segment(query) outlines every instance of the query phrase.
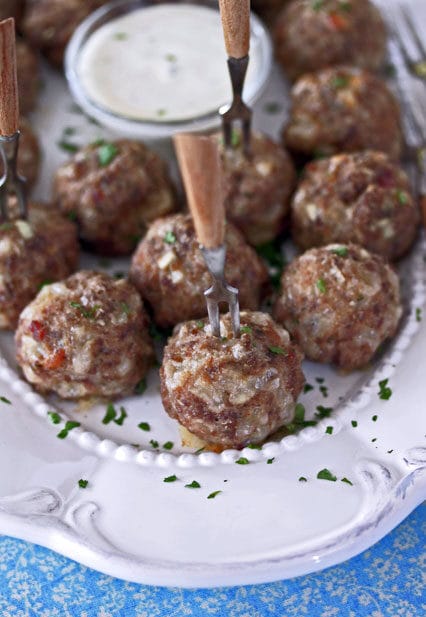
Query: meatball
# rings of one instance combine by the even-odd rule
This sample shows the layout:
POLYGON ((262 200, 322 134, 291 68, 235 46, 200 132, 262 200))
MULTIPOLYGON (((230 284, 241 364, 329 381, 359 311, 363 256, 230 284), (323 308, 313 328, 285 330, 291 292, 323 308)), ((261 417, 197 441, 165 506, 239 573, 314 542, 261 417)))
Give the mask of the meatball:
POLYGON ((17 360, 27 380, 42 392, 55 392, 63 398, 72 399, 95 396, 110 398, 131 393, 137 384, 145 375, 153 359, 153 348, 149 338, 147 318, 139 295, 130 283, 124 280, 116 280, 108 275, 89 271, 82 271, 61 282, 45 286, 21 314, 16 334, 17 360))
MULTIPOLYGON (((212 283, 211 277, 207 269, 196 237, 192 220, 190 215, 178 214, 160 219, 152 224, 133 257, 130 272, 130 279, 151 307, 156 323, 163 327, 171 326, 186 320, 206 316, 206 303, 203 293, 212 283)), ((238 288, 240 305, 251 310, 256 310, 259 306, 263 289, 267 285, 268 275, 265 265, 252 248, 246 244, 241 234, 229 223, 226 233, 227 254, 225 272, 225 276, 228 283, 238 288)))
POLYGON ((112 143, 98 142, 87 146, 74 155, 71 160, 60 167, 56 174, 54 185, 55 198, 62 212, 75 217, 79 226, 81 238, 95 251, 107 255, 120 255, 129 254, 136 246, 141 236, 145 233, 147 224, 156 218, 166 215, 176 209, 175 193, 165 164, 159 156, 142 143, 123 139, 112 143))
POLYGON ((363 248, 353 244, 334 244, 324 247, 311 249, 293 261, 282 274, 282 291, 275 304, 274 313, 276 320, 284 325, 309 359, 325 363, 331 362, 344 369, 351 370, 364 367, 385 340, 395 335, 402 313, 398 278, 394 270, 381 256, 372 254, 363 248))
POLYGON ((312 162, 305 167, 304 176, 292 200, 292 236, 296 243, 304 249, 336 242, 346 243, 353 242, 362 246, 391 260, 396 260, 409 250, 415 239, 419 223, 419 208, 411 193, 408 177, 400 167, 392 163, 384 153, 370 151, 360 153, 336 155, 330 158, 312 162))
POLYGON ((348 64, 371 70, 377 70, 383 63, 386 51, 386 30, 384 22, 378 9, 368 0, 323 0, 319 2, 311 0, 294 0, 285 7, 276 22, 274 32, 276 56, 290 78, 295 79, 305 73, 313 72, 331 65, 348 64))
POLYGON ((25 115, 34 109, 40 85, 40 74, 38 57, 36 53, 28 44, 25 40, 18 38, 16 42, 17 77, 18 81, 19 102, 20 112, 25 115))
MULTIPOLYGON (((0 223, 0 329, 14 329, 21 311, 36 295, 41 286, 46 283, 62 279, 72 273, 77 267, 79 256, 79 249, 76 226, 64 218, 54 208, 44 205, 30 204, 28 221, 17 219, 0 223)), ((11 209, 16 211, 16 206, 14 202, 11 209)))
POLYGON ((285 218, 289 211, 289 198, 295 183, 295 171, 291 159, 285 150, 266 136, 257 133, 252 135, 251 146, 251 157, 248 159, 244 156, 241 143, 235 148, 223 151, 225 206, 228 219, 238 227, 250 244, 259 245, 274 239, 282 230, 285 218))
MULTIPOLYGON (((38 179, 41 156, 39 142, 37 137, 28 121, 24 117, 20 117, 20 133, 19 146, 17 164, 19 174, 26 179, 28 189, 32 188, 38 179)), ((3 175, 3 162, 0 157, 0 174, 3 175)))
POLYGON ((75 29, 89 14, 109 0, 27 0, 22 20, 21 27, 26 37, 34 47, 38 49, 55 65, 61 67, 65 48, 75 29))
POLYGON ((383 80, 361 69, 348 67, 335 67, 301 77, 291 89, 292 109, 289 122, 284 133, 284 139, 289 148, 309 155, 316 154, 326 155, 335 153, 371 149, 385 152, 395 159, 400 158, 402 143, 399 105, 383 80))
POLYGON ((301 367, 302 355, 296 346, 291 343, 288 332, 274 322, 268 314, 257 312, 241 312, 241 337, 233 338, 230 318, 228 314, 222 318, 222 338, 212 337, 209 325, 194 321, 187 322, 177 326, 164 351, 164 359, 160 372, 162 401, 166 412, 194 435, 211 445, 223 448, 241 448, 251 443, 259 443, 283 425, 292 421, 296 402, 304 383, 304 377, 301 367))

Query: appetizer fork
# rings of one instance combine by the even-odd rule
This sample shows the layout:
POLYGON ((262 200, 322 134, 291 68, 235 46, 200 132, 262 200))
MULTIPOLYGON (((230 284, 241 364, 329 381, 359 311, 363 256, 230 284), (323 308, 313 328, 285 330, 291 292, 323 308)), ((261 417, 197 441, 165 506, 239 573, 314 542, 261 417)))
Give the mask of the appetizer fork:
POLYGON ((230 107, 226 111, 221 112, 224 143, 227 149, 232 148, 232 130, 234 122, 241 123, 244 155, 248 156, 250 152, 251 123, 252 111, 243 101, 242 96, 245 78, 249 61, 250 23, 250 0, 219 0, 220 10, 226 49, 228 56, 228 68, 232 85, 233 99, 230 107))
POLYGON ((221 162, 217 142, 212 138, 190 134, 179 134, 174 136, 174 143, 191 213, 200 247, 208 269, 213 278, 213 285, 204 292, 212 333, 215 337, 220 337, 220 303, 228 303, 234 337, 239 337, 240 323, 238 290, 226 282, 224 272, 226 257, 225 232, 225 214, 221 183, 221 162))
POLYGON ((0 179, 0 218, 4 220, 8 219, 7 197, 13 193, 17 198, 19 209, 19 216, 25 219, 27 215, 26 186, 25 180, 19 174, 17 170, 17 160, 20 132, 18 128, 19 124, 19 110, 16 65, 15 30, 14 19, 10 18, 0 22, 0 57, 2 61, 0 69, 0 151, 3 162, 3 175, 0 179))
POLYGON ((387 10, 385 14, 392 36, 389 45, 389 53, 396 70, 396 83, 403 112, 403 121, 407 143, 413 156, 411 161, 416 169, 415 180, 415 188, 419 197, 424 222, 426 226, 426 51, 409 12, 402 5, 398 5, 394 13, 387 10))

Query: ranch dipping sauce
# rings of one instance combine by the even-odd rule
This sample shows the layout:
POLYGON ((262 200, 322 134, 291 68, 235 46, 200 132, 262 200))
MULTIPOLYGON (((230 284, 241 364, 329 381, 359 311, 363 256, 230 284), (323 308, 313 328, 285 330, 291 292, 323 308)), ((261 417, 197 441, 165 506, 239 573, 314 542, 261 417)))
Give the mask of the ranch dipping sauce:
MULTIPOLYGON (((110 21, 91 34, 80 51, 77 63, 77 75, 86 94, 96 105, 110 112, 135 120, 165 122, 182 121, 202 116, 214 111, 231 100, 231 87, 226 62, 226 54, 219 11, 201 6, 163 4, 146 8, 140 8, 110 21)), ((250 61, 246 82, 246 90, 252 90, 259 67, 259 46, 252 41, 250 52, 250 61)))

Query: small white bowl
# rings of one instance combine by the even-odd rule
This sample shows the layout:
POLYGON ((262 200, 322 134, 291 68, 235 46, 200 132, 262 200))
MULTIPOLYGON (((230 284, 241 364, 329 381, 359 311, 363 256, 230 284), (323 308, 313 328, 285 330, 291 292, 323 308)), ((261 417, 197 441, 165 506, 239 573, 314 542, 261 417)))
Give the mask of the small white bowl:
MULTIPOLYGON (((65 57, 65 72, 69 87, 74 98, 81 108, 90 116, 96 119, 99 123, 120 134, 149 141, 166 139, 179 132, 212 130, 220 126, 220 117, 217 110, 204 115, 192 117, 183 121, 156 121, 136 120, 113 112, 99 105, 88 96, 79 78, 77 67, 80 52, 88 38, 99 28, 111 20, 140 8, 151 6, 156 3, 149 0, 119 0, 105 5, 88 16, 79 26, 74 33, 67 47, 65 57)), ((251 44, 255 43, 259 51, 258 72, 245 87, 244 97, 246 102, 251 105, 260 97, 267 83, 272 67, 273 61, 272 46, 270 36, 266 28, 256 15, 251 14, 251 44)), ((198 2, 192 2, 187 0, 181 4, 195 4, 207 6, 211 8, 217 8, 217 2, 206 0, 198 2)))

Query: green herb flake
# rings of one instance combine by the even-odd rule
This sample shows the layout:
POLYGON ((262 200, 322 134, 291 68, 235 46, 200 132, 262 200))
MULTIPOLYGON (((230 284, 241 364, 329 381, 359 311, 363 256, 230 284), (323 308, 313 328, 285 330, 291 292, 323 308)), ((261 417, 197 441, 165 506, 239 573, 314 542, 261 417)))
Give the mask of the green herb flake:
POLYGON ((80 303, 75 301, 71 301, 70 306, 77 309, 83 317, 87 318, 92 320, 95 319, 96 315, 97 312, 100 307, 99 305, 95 305, 92 307, 87 309, 80 303))
POLYGON ((272 464, 274 462, 275 458, 276 457, 272 457, 272 458, 267 459, 267 464, 272 464))
POLYGON ((317 479, 326 480, 335 482, 338 478, 332 474, 327 468, 325 468, 320 471, 319 471, 317 475, 317 479))
POLYGON ((307 383, 304 385, 303 392, 305 394, 313 390, 314 388, 311 384, 307 383))
POLYGON ((315 380, 318 384, 323 384, 325 380, 324 378, 320 377, 316 377, 315 380))
POLYGON ((379 390, 378 394, 380 399, 383 400, 389 400, 392 395, 392 390, 388 386, 388 379, 384 379, 384 380, 379 381, 379 390))
POLYGON ((353 486, 353 484, 350 480, 345 477, 341 479, 341 482, 343 482, 350 485, 351 486, 353 486))
POLYGON ((317 12, 324 8, 324 0, 314 0, 311 3, 311 9, 317 12))
POLYGON ((393 452, 393 449, 391 449, 386 452, 389 454, 393 452))
POLYGON ((100 166, 104 167, 109 165, 114 159, 118 153, 118 149, 116 145, 112 143, 105 143, 98 147, 98 161, 100 166))
POLYGON ((129 306, 126 302, 120 302, 121 312, 127 315, 129 315, 131 312, 131 310, 129 306))
POLYGON ((262 449, 262 445, 258 444, 251 443, 246 446, 246 447, 250 449, 256 450, 260 450, 262 449))
POLYGON ((275 289, 279 289, 283 269, 286 261, 283 255, 281 247, 278 241, 271 241, 257 246, 256 249, 257 253, 267 262, 272 285, 275 289))
POLYGON ((79 149, 79 146, 64 139, 61 139, 61 140, 57 142, 57 146, 61 149, 66 152, 72 153, 76 153, 79 149))
POLYGON ((198 481, 194 480, 191 483, 183 485, 186 487, 184 488, 201 488, 201 486, 198 481))
POLYGON ((163 239, 165 243, 170 244, 174 244, 176 241, 176 235, 171 231, 167 231, 165 234, 163 239))
POLYGON ((269 351, 277 355, 287 355, 287 351, 282 348, 278 346, 269 346, 269 351))
POLYGON ((122 426, 126 417, 127 417, 127 413, 124 407, 122 405, 120 408, 120 416, 117 418, 116 418, 113 420, 116 425, 122 426))
POLYGON ((78 482, 78 486, 81 488, 85 489, 88 485, 88 480, 82 479, 81 478, 78 482))
POLYGON ((127 33, 123 32, 118 32, 114 34, 113 37, 115 40, 120 41, 126 40, 128 37, 127 33))
POLYGON ((157 440, 151 439, 149 443, 150 443, 151 446, 155 449, 159 448, 159 442, 157 440))
POLYGON ((336 76, 331 80, 331 84, 334 89, 342 89, 348 87, 350 81, 349 77, 345 76, 341 75, 343 76, 336 76))
POLYGON ((57 435, 58 439, 63 439, 67 437, 70 431, 80 426, 80 422, 71 421, 67 421, 64 428, 57 435))
POLYGON ((354 428, 358 426, 358 424, 356 420, 352 420, 351 423, 352 427, 354 427, 354 428))
POLYGON ((168 441, 164 443, 162 447, 163 447, 163 449, 169 450, 173 449, 174 445, 174 443, 170 441, 168 441))
POLYGON ((326 284, 323 278, 321 278, 317 280, 316 285, 317 289, 321 292, 319 293, 326 293, 327 289, 326 284))
POLYGON ((106 409, 106 412, 103 419, 102 418, 102 423, 106 425, 108 424, 116 418, 117 414, 116 410, 114 406, 111 402, 109 402, 106 409))
POLYGON ((392 78, 396 76, 397 72, 397 70, 394 64, 392 63, 387 63, 384 68, 384 73, 386 77, 392 78))
POLYGON ((176 475, 170 475, 172 476, 165 477, 163 480, 163 482, 169 483, 177 481, 178 479, 176 475))
POLYGON ((13 223, 9 222, 5 222, 0 225, 0 231, 9 231, 13 229, 14 229, 15 225, 13 223))
POLYGON ((377 421, 378 417, 377 415, 373 415, 372 417, 372 421, 375 422, 377 421))
POLYGON ((222 491, 221 490, 217 490, 211 493, 207 496, 207 499, 213 499, 218 495, 222 493, 222 491))
POLYGON ((199 454, 205 451, 205 446, 204 446, 200 448, 195 451, 194 454, 199 454))
POLYGON ((294 418, 294 422, 297 424, 301 424, 304 422, 305 414, 305 408, 303 404, 299 403, 297 403, 295 407, 294 418))
POLYGON ((300 477, 299 477, 298 481, 301 482, 307 482, 307 478, 302 476, 300 477))
POLYGON ((321 405, 320 405, 316 407, 317 412, 315 414, 316 417, 322 419, 320 418, 324 418, 329 417, 333 410, 333 408, 329 407, 325 407, 321 405))
POLYGON ((269 102, 266 102, 263 107, 263 111, 268 114, 272 115, 280 113, 282 110, 282 106, 280 103, 273 101, 269 102))
POLYGON ((138 428, 144 431, 150 431, 151 429, 150 424, 147 422, 142 422, 138 424, 138 428))
POLYGON ((402 205, 406 205, 408 202, 408 196, 406 192, 402 190, 397 190, 397 196, 398 202, 402 205))
POLYGON ((204 327, 204 322, 200 320, 196 322, 196 325, 198 329, 203 329, 204 327))
POLYGON ((156 113, 157 113, 157 116, 162 117, 164 117, 167 113, 167 111, 163 108, 159 108, 161 109, 158 109, 156 113))
POLYGON ((422 309, 420 308, 416 308, 415 313, 416 320, 417 322, 421 322, 422 320, 422 309))
POLYGON ((61 422, 61 418, 59 414, 57 412, 49 411, 48 410, 47 415, 53 424, 58 424, 61 422))
POLYGON ((377 440, 376 436, 375 438, 371 439, 372 444, 373 443, 377 441, 377 440))
POLYGON ((342 247, 338 247, 331 250, 331 253, 341 257, 347 257, 349 250, 347 247, 343 246, 342 247))
POLYGON ((165 59, 169 62, 173 62, 173 63, 177 61, 177 56, 175 54, 169 53, 167 55, 166 53, 165 59))
POLYGON ((146 391, 147 387, 147 385, 146 378, 142 378, 138 383, 135 388, 135 393, 140 395, 144 393, 146 391))
POLYGON ((51 279, 44 279, 38 286, 38 291, 39 291, 44 287, 53 283, 54 281, 51 279))
POLYGON ((3 396, 0 396, 0 401, 6 404, 12 405, 10 404, 12 404, 10 400, 3 396))
POLYGON ((69 211, 71 212, 67 213, 67 217, 70 221, 75 222, 77 219, 77 213, 74 211, 69 211))
POLYGON ((333 432, 333 426, 327 426, 326 429, 325 433, 331 435, 333 432))
POLYGON ((118 271, 113 273, 113 277, 118 280, 121 279, 125 278, 125 273, 121 271, 118 271))
POLYGON ((235 462, 236 464, 243 465, 247 465, 251 462, 245 457, 239 457, 235 462))
POLYGON ((252 333, 252 328, 249 326, 241 326, 240 329, 241 333, 250 334, 252 333))
POLYGON ((319 389, 324 398, 327 398, 328 396, 328 388, 325 386, 323 385, 319 387, 319 389))

